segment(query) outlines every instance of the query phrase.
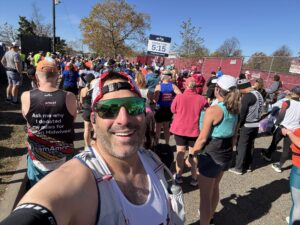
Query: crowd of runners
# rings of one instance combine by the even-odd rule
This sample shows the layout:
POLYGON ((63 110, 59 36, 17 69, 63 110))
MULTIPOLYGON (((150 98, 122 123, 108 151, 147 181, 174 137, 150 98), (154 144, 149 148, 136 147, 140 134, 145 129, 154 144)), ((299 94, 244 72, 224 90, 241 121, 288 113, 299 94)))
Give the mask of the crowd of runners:
MULTIPOLYGON (((299 146, 300 128, 300 86, 296 86, 289 90, 283 90, 279 75, 275 75, 273 84, 266 89, 263 79, 253 79, 248 71, 236 77, 223 73, 221 66, 211 73, 211 77, 206 81, 196 66, 179 70, 173 65, 165 65, 154 62, 148 65, 137 62, 130 62, 121 56, 116 58, 73 56, 65 56, 58 53, 31 53, 27 56, 20 56, 18 43, 13 43, 1 60, 7 74, 8 84, 6 91, 6 104, 20 105, 23 115, 27 122, 28 160, 27 173, 31 188, 17 208, 2 224, 36 224, 29 221, 20 222, 23 215, 34 215, 39 211, 23 212, 24 208, 31 209, 29 203, 46 211, 48 218, 52 218, 55 223, 46 222, 42 224, 68 224, 76 219, 76 224, 94 224, 97 220, 105 224, 124 224, 120 222, 106 223, 108 217, 114 215, 111 208, 104 211, 105 216, 98 215, 96 202, 90 205, 96 209, 89 214, 84 209, 82 217, 74 216, 78 207, 71 205, 71 197, 76 198, 75 204, 82 202, 82 208, 89 204, 88 200, 101 196, 101 207, 106 207, 102 200, 110 201, 110 195, 117 195, 115 204, 121 205, 121 212, 114 212, 118 216, 125 216, 125 224, 144 224, 140 221, 154 220, 152 224, 169 224, 167 205, 156 201, 163 201, 163 193, 156 180, 149 181, 155 189, 153 193, 147 189, 144 172, 153 178, 145 161, 147 157, 140 148, 153 149, 168 166, 173 156, 169 145, 170 135, 174 135, 176 146, 174 182, 181 186, 184 167, 190 168, 191 172, 190 185, 200 188, 200 225, 214 224, 213 219, 219 200, 219 184, 225 170, 239 175, 253 171, 252 160, 255 140, 260 133, 273 135, 269 148, 261 152, 262 159, 270 162, 279 142, 283 139, 283 151, 279 161, 271 164, 275 172, 282 172, 283 163, 292 158, 293 165, 290 177, 290 187, 292 199, 292 205, 288 223, 292 225, 300 224, 300 150, 299 146), (83 117, 85 150, 78 155, 74 148, 74 122, 79 113, 83 117), (112 185, 115 192, 98 191, 105 188, 98 183, 97 191, 91 178, 104 179, 98 175, 99 170, 115 177, 118 188, 112 185), (52 180, 67 185, 76 185, 68 191, 63 187, 56 193, 68 195, 60 200, 53 197, 55 187, 47 186, 52 180), (25 73, 31 81, 31 90, 22 93, 20 100, 18 91, 25 73), (77 183, 64 176, 75 168, 79 168, 77 183), (85 188, 93 193, 80 197, 73 197, 85 188), (145 211, 129 206, 128 202, 137 205, 147 204, 145 211), (161 210, 153 212, 146 201, 150 201, 161 210), (58 212, 63 207, 70 207, 65 218, 63 213, 58 212), (165 151, 171 154, 161 156, 159 151, 165 151), (149 192, 153 194, 153 199, 147 200, 149 192), (85 170, 85 166, 94 172, 90 174, 85 170), (134 165, 123 166, 125 161, 134 165), (158 217, 146 215, 148 211, 158 217), (138 193, 129 193, 131 189, 138 193), (70 160, 74 157, 79 160, 70 160)), ((47 220, 40 213, 35 220, 39 222, 47 220)))

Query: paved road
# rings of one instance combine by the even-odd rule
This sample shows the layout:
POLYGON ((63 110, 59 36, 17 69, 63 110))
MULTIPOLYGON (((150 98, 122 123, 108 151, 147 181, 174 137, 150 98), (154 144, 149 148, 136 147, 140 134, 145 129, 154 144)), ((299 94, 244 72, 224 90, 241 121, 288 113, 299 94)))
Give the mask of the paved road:
MULTIPOLYGON (((288 179, 290 162, 285 163, 288 168, 281 173, 276 173, 269 164, 265 162, 258 156, 262 148, 267 148, 271 141, 271 137, 261 137, 256 140, 254 156, 254 171, 243 175, 237 175, 227 172, 225 173, 220 185, 220 200, 215 217, 215 225, 244 225, 248 224, 255 225, 286 225, 285 218, 289 213, 291 203, 288 179)), ((199 224, 198 210, 199 204, 199 189, 189 186, 190 172, 184 173, 184 182, 183 186, 186 208, 186 224, 199 224)), ((76 124, 76 139, 75 146, 81 150, 83 147, 83 128, 81 116, 79 113, 76 124)), ((273 160, 279 159, 281 148, 274 155, 273 160)), ((175 146, 174 138, 171 137, 170 145, 175 146)), ((278 146, 282 146, 281 142, 278 146)))

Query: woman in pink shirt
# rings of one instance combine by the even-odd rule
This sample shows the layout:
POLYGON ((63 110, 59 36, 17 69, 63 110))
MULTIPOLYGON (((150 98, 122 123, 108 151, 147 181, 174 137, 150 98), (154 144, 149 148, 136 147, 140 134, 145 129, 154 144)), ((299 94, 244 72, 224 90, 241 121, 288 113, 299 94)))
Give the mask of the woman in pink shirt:
MULTIPOLYGON (((170 130, 175 136, 177 156, 176 157, 176 174, 175 181, 179 184, 183 183, 182 176, 184 165, 184 161, 185 151, 188 146, 189 152, 193 147, 195 142, 199 134, 199 117, 201 112, 208 104, 206 98, 196 93, 196 80, 192 77, 188 77, 185 82, 186 88, 183 94, 176 95, 175 99, 173 101, 171 106, 171 110, 174 115, 174 118, 170 130)), ((193 187, 198 185, 197 181, 196 166, 193 162, 193 160, 189 160, 191 166, 192 178, 190 183, 193 187)))

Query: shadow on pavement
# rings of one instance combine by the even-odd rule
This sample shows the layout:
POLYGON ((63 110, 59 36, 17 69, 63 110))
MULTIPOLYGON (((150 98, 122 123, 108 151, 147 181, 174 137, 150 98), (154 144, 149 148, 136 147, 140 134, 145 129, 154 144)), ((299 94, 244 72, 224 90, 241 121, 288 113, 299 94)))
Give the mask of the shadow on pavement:
POLYGON ((8 112, 0 111, 0 124, 3 125, 21 125, 26 124, 26 120, 25 120, 20 112, 8 112))
MULTIPOLYGON (((280 158, 281 154, 281 152, 275 151, 273 152, 272 157, 272 161, 270 162, 265 161, 262 157, 261 154, 262 150, 267 150, 263 148, 255 148, 253 156, 253 162, 252 164, 254 168, 252 169, 255 170, 256 170, 263 167, 268 166, 275 162, 278 162, 280 158)), ((277 148, 277 150, 279 149, 281 148, 277 148)))
MULTIPOLYGON (((83 129, 84 127, 84 123, 82 122, 75 122, 74 125, 74 129, 83 129)), ((80 116, 82 115, 77 115, 77 117, 80 116)))
POLYGON ((22 173, 28 171, 25 169, 20 169, 22 170, 8 171, 4 172, 0 172, 0 176, 9 175, 13 175, 17 173, 22 173))
POLYGON ((75 131, 74 140, 75 141, 83 141, 84 140, 83 137, 83 132, 79 132, 75 131))
MULTIPOLYGON (((281 154, 281 152, 276 151, 282 148, 281 147, 277 147, 277 150, 272 153, 272 158, 271 162, 268 162, 263 159, 261 155, 262 150, 267 150, 264 148, 255 148, 253 154, 252 166, 252 170, 256 170, 260 168, 268 166, 275 162, 278 162, 280 158, 281 154)), ((231 168, 232 166, 233 168, 235 163, 236 157, 236 151, 234 151, 232 162, 231 168)))
POLYGON ((1 134, 0 136, 0 140, 4 140, 10 138, 11 136, 12 131, 13 133, 13 127, 9 126, 4 126, 0 125, 1 134))
POLYGON ((18 183, 22 183, 23 181, 23 179, 12 180, 8 181, 2 181, 2 179, 0 179, 0 184, 7 184, 5 185, 9 184, 18 183))
POLYGON ((5 147, 1 147, 0 155, 0 159, 2 158, 15 156, 19 156, 23 155, 27 153, 27 149, 25 148, 17 148, 13 149, 5 147))
POLYGON ((281 195, 289 192, 289 181, 286 179, 279 179, 281 180, 276 180, 266 185, 262 186, 258 188, 253 188, 248 191, 246 195, 239 195, 233 194, 230 196, 221 200, 220 202, 223 206, 222 210, 216 213, 214 217, 216 224, 244 225, 250 224, 252 222, 260 218, 269 212, 272 206, 272 203, 278 199, 281 195))

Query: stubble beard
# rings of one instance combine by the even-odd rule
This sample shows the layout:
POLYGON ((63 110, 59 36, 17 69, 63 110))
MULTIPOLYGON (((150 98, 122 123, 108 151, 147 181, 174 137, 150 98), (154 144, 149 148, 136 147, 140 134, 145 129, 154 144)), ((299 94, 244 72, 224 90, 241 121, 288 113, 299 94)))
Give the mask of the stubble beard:
POLYGON ((113 143, 113 138, 114 134, 110 133, 112 132, 110 131, 115 129, 109 129, 108 131, 104 131, 100 129, 96 132, 97 138, 97 144, 100 149, 100 151, 104 151, 107 154, 115 158, 122 160, 129 158, 133 155, 142 147, 144 143, 146 126, 144 122, 137 126, 135 126, 135 131, 134 135, 137 137, 128 143, 123 144, 125 148, 130 148, 130 150, 126 150, 126 154, 122 154, 122 149, 115 149, 120 147, 123 143, 118 143, 118 146, 114 146, 113 143))

